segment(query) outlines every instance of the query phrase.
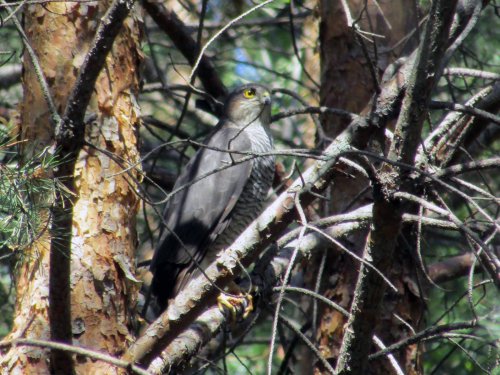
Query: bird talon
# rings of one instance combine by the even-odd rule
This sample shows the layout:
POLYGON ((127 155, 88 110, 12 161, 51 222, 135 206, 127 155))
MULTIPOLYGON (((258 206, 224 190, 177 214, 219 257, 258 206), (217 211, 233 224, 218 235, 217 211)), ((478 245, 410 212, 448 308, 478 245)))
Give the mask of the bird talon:
MULTIPOLYGON (((272 186, 275 169, 275 157, 272 137, 269 127, 271 120, 271 90, 262 85, 252 83, 241 86, 229 94, 221 112, 221 118, 214 131, 207 139, 183 169, 174 185, 172 195, 165 210, 163 224, 168 230, 163 231, 150 266, 153 275, 151 295, 155 297, 161 311, 166 310, 169 300, 186 288, 190 281, 200 276, 215 259, 218 266, 230 272, 241 265, 233 252, 223 252, 251 222, 258 216, 272 186), (258 158, 246 161, 249 151, 252 155, 259 154, 258 158)), ((240 318, 246 318, 252 310, 250 297, 242 297, 232 301, 218 302, 221 309, 229 310, 234 320, 239 309, 240 318)))
POLYGON ((243 320, 247 318, 253 310, 253 299, 252 295, 248 294, 236 296, 231 295, 221 294, 217 299, 218 306, 221 311, 225 314, 230 313, 231 320, 235 322, 239 321, 238 316, 243 320))

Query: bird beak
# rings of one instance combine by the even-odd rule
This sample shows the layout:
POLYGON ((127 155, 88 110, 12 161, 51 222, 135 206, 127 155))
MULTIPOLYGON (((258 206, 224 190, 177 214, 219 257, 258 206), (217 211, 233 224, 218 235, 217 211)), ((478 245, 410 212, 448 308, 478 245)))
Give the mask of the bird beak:
POLYGON ((268 93, 264 93, 266 94, 263 94, 261 101, 262 104, 266 105, 270 105, 271 103, 271 98, 269 94, 268 93))

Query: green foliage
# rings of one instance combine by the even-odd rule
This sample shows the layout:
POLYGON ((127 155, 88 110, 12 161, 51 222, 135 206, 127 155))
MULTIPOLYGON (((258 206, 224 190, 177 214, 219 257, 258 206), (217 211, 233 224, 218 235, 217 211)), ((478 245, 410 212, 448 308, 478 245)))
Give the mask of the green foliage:
MULTIPOLYGON (((286 89, 307 100, 319 96, 318 87, 308 79, 300 63, 306 50, 316 48, 317 41, 303 42, 304 19, 296 16, 293 34, 288 20, 290 8, 294 6, 294 15, 314 13, 303 1, 275 0, 264 8, 249 14, 214 41, 206 51, 225 85, 229 88, 252 80, 286 89), (269 25, 262 25, 278 19, 286 20, 269 25)), ((8 332, 12 323, 12 299, 10 274, 13 262, 7 266, 6 261, 15 259, 49 227, 49 211, 57 186, 50 171, 60 163, 46 150, 26 161, 19 158, 19 145, 10 139, 10 124, 0 124, 0 262, 0 322, 0 338, 8 332)), ((141 95, 141 109, 144 115, 150 115, 169 124, 164 127, 144 126, 142 130, 144 164, 175 174, 195 151, 183 139, 201 140, 217 121, 215 117, 197 108, 194 103, 199 97, 193 94, 186 103, 185 88, 191 68, 182 55, 168 40, 160 29, 151 23, 148 33, 151 44, 145 44, 143 50, 150 63, 154 58, 158 69, 149 69, 164 76, 169 89, 162 92, 152 90, 141 95), (166 145, 163 149, 147 154, 161 143, 166 145)), ((427 296, 426 326, 464 321, 480 317, 481 327, 474 330, 465 330, 427 342, 423 348, 425 373, 460 375, 482 373, 484 369, 500 375, 500 369, 492 370, 499 352, 490 344, 500 336, 499 296, 491 283, 474 288, 470 293, 467 276, 444 285, 444 290, 433 286, 427 296)), ((494 5, 488 5, 477 26, 455 54, 449 67, 467 68, 498 72, 500 64, 500 30, 494 5)), ((226 368, 229 374, 265 373, 269 351, 270 322, 261 319, 239 347, 215 365, 226 368)), ((205 43, 229 21, 258 3, 249 1, 217 0, 208 3, 205 26, 200 43, 205 43)), ((441 80, 434 99, 462 103, 492 81, 461 75, 451 75, 441 80)), ((459 233, 432 236, 425 235, 422 254, 428 264, 468 251, 459 233)), ((271 125, 278 148, 303 147, 306 116, 299 116, 271 125)), ((20 63, 23 47, 15 29, 7 25, 0 28, 0 64, 20 63)), ((144 215, 139 222, 139 243, 145 248, 154 247, 154 232, 160 227, 158 217, 154 217, 162 208, 145 206, 144 215)), ((446 191, 439 191, 455 215, 465 222, 477 220, 469 205, 446 191)), ((187 2, 182 17, 191 29, 191 36, 196 39, 200 4, 187 2)), ((485 190, 498 192, 499 178, 485 174, 481 176, 468 176, 468 181, 485 190)), ((273 114, 301 105, 293 96, 278 94, 273 97, 273 114)), ((13 109, 20 94, 2 90, 0 94, 0 106, 13 109)), ((432 111, 424 135, 428 134, 448 111, 432 111)), ((299 308, 287 302, 282 310, 299 322, 311 318, 298 314, 299 308)), ((278 344, 274 354, 273 373, 277 373, 278 367, 284 357, 282 344, 278 344)), ((484 149, 477 159, 497 156, 500 151, 500 143, 484 149)), ((279 158, 288 171, 296 161, 300 171, 303 160, 279 158)), ((157 202, 166 196, 146 185, 145 191, 157 202)), ((423 16, 430 5, 430 1, 420 1, 419 6, 423 16)), ((497 206, 484 208, 495 218, 497 206)), ((158 82, 158 77, 149 78, 146 74, 146 84, 158 82)), ((484 276, 476 276, 473 281, 478 285, 484 276)), ((199 81, 195 81, 195 87, 201 87, 199 81)))
MULTIPOLYGON (((289 1, 274 1, 268 6, 248 15, 215 40, 206 51, 225 85, 230 88, 249 81, 261 82, 276 88, 287 89, 309 102, 312 97, 318 99, 319 89, 308 78, 300 64, 306 51, 311 53, 318 41, 305 40, 303 20, 296 15, 314 13, 310 3, 294 1, 295 28, 292 34, 288 18, 291 5, 289 1), (264 23, 281 18, 287 22, 270 25, 264 23), (294 49, 294 35, 298 53, 294 49)), ((473 291, 474 310, 481 318, 481 329, 458 331, 459 337, 441 337, 420 346, 425 356, 425 373, 462 375, 481 373, 479 365, 492 367, 496 352, 489 344, 499 336, 498 297, 492 284, 473 291)), ((489 6, 481 15, 481 20, 462 46, 455 53, 448 67, 478 69, 497 72, 500 64, 498 27, 493 26, 498 19, 493 6, 489 6)), ((143 95, 141 106, 144 112, 173 125, 177 125, 194 139, 199 139, 216 119, 196 109, 192 102, 181 123, 177 123, 184 103, 184 92, 168 92, 163 99, 156 93, 143 95)), ((217 373, 222 368, 231 374, 266 373, 269 344, 270 325, 266 322, 259 322, 241 344, 225 358, 225 363, 217 362, 211 373, 217 373)), ((468 279, 463 277, 445 285, 445 290, 433 286, 427 298, 428 312, 425 318, 428 326, 469 320, 474 317, 467 297, 468 279)), ((176 48, 166 43, 164 35, 153 24, 149 33, 152 44, 145 47, 146 56, 153 57, 151 50, 155 51, 157 63, 168 78, 167 84, 185 83, 191 69, 176 48)), ((451 102, 463 103, 491 82, 485 79, 460 75, 449 75, 440 80, 433 99, 451 102)), ((427 265, 470 250, 459 233, 448 233, 436 235, 426 233, 422 240, 422 253, 427 265)), ((248 1, 221 1, 209 2, 201 44, 208 40, 230 20, 257 3, 248 1)), ((306 116, 298 116, 271 125, 278 148, 303 147, 306 116)), ((457 217, 467 223, 477 219, 467 203, 444 189, 439 192, 457 217)), ((277 93, 273 98, 273 114, 302 106, 294 97, 277 93)), ((485 190, 498 191, 499 180, 485 173, 486 177, 468 175, 466 180, 485 190)), ((146 160, 154 159, 156 164, 177 171, 183 163, 165 152, 146 160)), ((422 137, 429 134, 449 111, 431 111, 422 137)), ((199 18, 199 7, 190 11, 189 26, 193 28, 191 34, 195 39, 199 18)), ((481 159, 498 155, 499 144, 486 146, 476 158, 481 159)), ((155 129, 162 140, 183 140, 182 136, 171 137, 169 131, 155 129)), ((422 1, 418 3, 422 21, 430 6, 431 1, 422 1)), ((274 365, 278 365, 283 360, 282 347, 278 347, 274 354, 274 365)), ((279 158, 288 172, 292 164, 292 158, 279 158)), ((287 304, 282 310, 291 316, 297 309, 287 304)), ((157 144, 148 130, 144 129, 143 138, 157 144)), ((139 227, 145 238, 151 234, 139 227)), ((304 170, 299 158, 297 164, 299 170, 304 170)), ((328 80, 327 72, 322 72, 322 79, 328 80)), ((493 206, 489 212, 492 217, 496 216, 493 206)), ((341 82, 347 90, 351 83, 341 82)), ((483 275, 474 277, 477 284, 483 275)), ((188 148, 186 155, 191 155, 193 150, 188 148)), ((276 373, 279 367, 275 366, 272 373, 276 373)), ((142 241, 149 247, 151 241, 142 241)), ((305 317, 295 317, 299 322, 305 317)), ((198 80, 195 85, 202 88, 198 80)), ((319 27, 333 26, 324 24, 319 27)))
POLYGON ((498 293, 495 286, 490 283, 474 288, 470 300, 465 280, 456 280, 445 285, 445 290, 433 288, 428 299, 428 313, 427 318, 430 324, 443 324, 471 320, 478 316, 480 323, 479 328, 472 330, 463 330, 454 332, 429 343, 424 354, 425 360, 423 361, 426 374, 447 374, 462 375, 486 373, 492 373, 500 354, 499 349, 492 344, 500 337, 500 312, 498 304, 498 293))
MULTIPOLYGON (((279 26, 263 27, 257 23, 264 20, 272 22, 276 18, 286 19, 290 0, 276 0, 265 7, 252 13, 237 23, 213 42, 206 51, 226 87, 230 89, 247 82, 259 82, 275 87, 286 88, 296 93, 306 93, 311 84, 308 80, 304 80, 302 71, 297 68, 297 61, 293 51, 292 39, 288 22, 279 26), (244 27, 240 24, 256 22, 255 26, 244 27)), ((142 112, 166 123, 169 129, 177 127, 187 134, 192 140, 201 141, 209 133, 218 120, 215 116, 197 108, 195 102, 201 98, 193 94, 189 100, 188 110, 183 113, 185 91, 176 90, 176 84, 186 84, 191 69, 179 51, 166 40, 163 32, 151 24, 147 34, 150 43, 145 43, 143 50, 148 59, 155 60, 160 71, 164 74, 166 82, 173 89, 161 95, 157 92, 145 93, 141 95, 141 106, 142 112)), ((153 128, 147 126, 142 129, 143 149, 144 154, 152 147, 172 141, 180 141, 174 145, 167 145, 160 150, 146 157, 144 163, 176 173, 194 152, 193 148, 185 143, 186 136, 174 134, 164 128, 153 128)), ((202 43, 205 43, 229 21, 256 4, 251 2, 218 1, 208 4, 202 43), (239 4, 242 9, 234 9, 239 4)), ((300 128, 307 120, 307 116, 300 116, 290 120, 284 120, 285 124, 271 124, 277 148, 303 147, 303 135, 300 128)), ((287 95, 276 94, 273 98, 273 115, 287 108, 301 106, 294 99, 287 95)), ((151 233, 143 227, 145 220, 139 219, 139 236, 143 236, 141 243, 150 245, 151 233)), ((292 164, 292 158, 279 158, 289 171, 292 164)), ((166 197, 153 189, 149 189, 148 193, 160 200, 166 197)), ((183 21, 195 30, 198 21, 183 21)), ((309 10, 298 6, 296 1, 296 12, 305 12, 309 10)), ((301 24, 299 20, 296 26, 298 38, 301 24)), ((194 31, 190 34, 195 40, 198 35, 194 31)), ((198 79, 194 86, 203 88, 198 79)), ((304 52, 305 48, 300 47, 300 53, 304 52)), ((156 219, 146 219, 156 223, 156 219)), ((304 161, 298 160, 299 165, 304 161)))
MULTIPOLYGON (((23 44, 11 22, 4 23, 7 16, 5 9, 0 7, 0 69, 11 68, 17 66, 21 63, 23 48, 23 44)), ((22 96, 22 90, 20 81, 16 84, 6 84, 1 77, 0 80, 0 114, 3 107, 12 109, 22 96)))
POLYGON ((49 208, 53 201, 56 183, 50 176, 50 171, 59 164, 50 153, 46 150, 26 161, 22 161, 19 157, 18 143, 10 139, 10 133, 11 123, 0 123, 0 265, 0 338, 9 333, 12 323, 14 296, 12 289, 11 271, 15 268, 15 262, 23 258, 24 250, 40 237, 43 232, 48 229, 49 221, 49 208))
POLYGON ((10 274, 7 266, 0 264, 0 338, 1 338, 8 334, 11 329, 13 321, 14 300, 14 296, 10 274))
POLYGON ((14 159, 9 160, 8 156, 16 143, 4 140, 0 145, 0 154, 6 161, 0 164, 0 247, 15 251, 22 250, 33 242, 47 226, 48 220, 48 215, 46 211, 52 203, 56 186, 54 180, 49 177, 50 171, 58 164, 52 155, 46 150, 25 162, 14 159))

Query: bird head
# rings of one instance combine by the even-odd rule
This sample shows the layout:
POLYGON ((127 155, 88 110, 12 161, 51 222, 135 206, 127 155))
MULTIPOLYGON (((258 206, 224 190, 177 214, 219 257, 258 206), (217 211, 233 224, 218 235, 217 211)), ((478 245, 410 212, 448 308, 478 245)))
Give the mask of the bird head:
POLYGON ((271 116, 271 90, 261 84, 244 84, 237 88, 229 94, 224 106, 224 113, 228 119, 240 126, 248 126, 253 122, 258 120, 264 125, 269 125, 271 116))

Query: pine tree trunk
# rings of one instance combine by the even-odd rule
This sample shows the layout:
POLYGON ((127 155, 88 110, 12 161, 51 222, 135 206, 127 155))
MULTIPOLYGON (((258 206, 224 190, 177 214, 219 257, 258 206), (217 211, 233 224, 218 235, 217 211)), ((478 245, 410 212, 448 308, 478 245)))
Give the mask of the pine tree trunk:
MULTIPOLYGON (((138 205, 138 198, 135 192, 139 155, 137 149, 137 133, 139 122, 139 112, 136 102, 139 81, 138 69, 141 58, 139 50, 139 29, 136 17, 132 15, 124 23, 96 83, 87 113, 96 117, 86 128, 86 141, 96 147, 84 146, 78 156, 74 173, 76 194, 74 198, 71 249, 71 317, 73 344, 117 356, 123 352, 131 338, 131 307, 135 302, 137 285, 127 277, 127 271, 133 271, 134 251, 136 247, 135 216, 138 205), (134 165, 127 173, 123 170, 134 165)), ((62 112, 101 19, 111 1, 96 3, 49 3, 41 5, 24 5, 24 29, 30 44, 37 56, 58 113, 62 112)), ((16 275, 16 301, 14 327, 5 341, 18 338, 50 339, 48 312, 49 258, 50 238, 47 230, 19 260, 16 275)), ((25 52, 23 78, 24 96, 22 105, 20 138, 24 141, 23 153, 26 160, 54 143, 54 128, 50 121, 48 108, 30 57, 25 52)), ((19 345, 11 348, 0 362, 1 373, 49 374, 49 349, 19 345)), ((81 374, 114 373, 115 369, 102 362, 79 356, 75 362, 76 372, 81 374)), ((50 224, 48 219, 44 225, 48 228, 50 224)))
MULTIPOLYGON (((404 1, 381 3, 379 11, 371 1, 365 9, 365 1, 348 1, 351 15, 362 30, 386 36, 376 39, 378 51, 376 55, 373 44, 359 36, 347 25, 346 16, 341 2, 320 1, 320 34, 321 76, 320 105, 339 108, 355 113, 366 113, 370 108, 370 100, 376 88, 370 69, 375 73, 379 81, 382 72, 387 66, 416 45, 416 39, 411 39, 395 48, 389 53, 381 53, 382 49, 393 47, 416 26, 416 7, 404 1)), ((398 289, 398 294, 388 292, 379 315, 379 324, 376 333, 384 343, 391 343, 406 336, 411 332, 392 314, 397 314, 417 330, 423 309, 423 302, 409 291, 407 281, 412 275, 413 266, 409 254, 398 251, 393 269, 398 271, 388 276, 398 289)), ((360 266, 359 262, 346 254, 339 255, 327 252, 321 292, 327 297, 349 310, 360 266)), ((330 214, 337 214, 366 204, 371 202, 369 183, 367 179, 351 168, 346 170, 346 176, 336 176, 331 191, 330 214)), ((317 338, 321 352, 335 367, 347 319, 337 311, 327 308, 320 308, 318 317, 317 338)), ((419 359, 415 357, 416 347, 412 346, 396 357, 404 372, 412 375, 419 366, 419 359)), ((321 121, 328 135, 334 137, 340 133, 347 124, 332 116, 324 116, 321 121)), ((350 238, 347 247, 361 256, 366 241, 367 231, 350 238)), ((370 374, 390 374, 394 372, 386 358, 373 362, 370 366, 370 374)), ((329 373, 319 365, 314 370, 315 374, 329 373)))

